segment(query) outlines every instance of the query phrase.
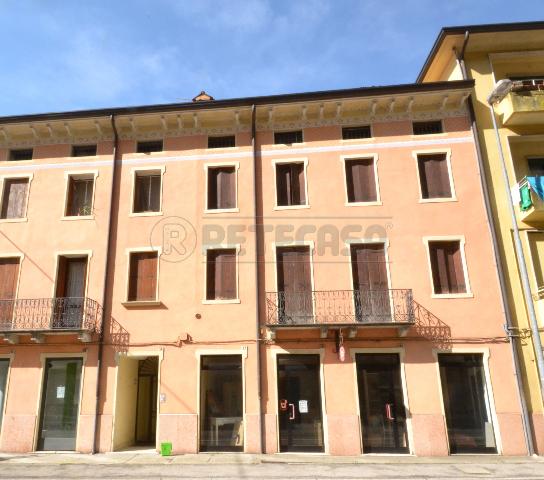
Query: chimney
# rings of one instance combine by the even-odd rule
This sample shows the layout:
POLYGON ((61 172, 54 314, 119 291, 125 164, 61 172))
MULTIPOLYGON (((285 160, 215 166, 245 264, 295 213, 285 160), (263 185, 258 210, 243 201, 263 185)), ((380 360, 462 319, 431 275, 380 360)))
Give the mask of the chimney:
POLYGON ((208 101, 213 101, 214 99, 211 95, 207 94, 203 89, 199 94, 192 99, 193 102, 208 101))

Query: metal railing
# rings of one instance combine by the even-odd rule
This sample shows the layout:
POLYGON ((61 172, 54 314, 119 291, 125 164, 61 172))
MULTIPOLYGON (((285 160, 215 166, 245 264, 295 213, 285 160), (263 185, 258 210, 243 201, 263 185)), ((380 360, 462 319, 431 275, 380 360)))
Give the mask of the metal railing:
POLYGON ((102 307, 95 301, 89 298, 79 297, 65 297, 59 298, 17 299, 0 299, 0 332, 51 331, 79 331, 98 332, 102 320, 102 307))
POLYGON ((298 292, 287 292, 283 291, 266 293, 267 325, 322 325, 339 324, 343 325, 405 323, 414 323, 414 315, 412 289, 383 289, 381 290, 341 290, 298 292))

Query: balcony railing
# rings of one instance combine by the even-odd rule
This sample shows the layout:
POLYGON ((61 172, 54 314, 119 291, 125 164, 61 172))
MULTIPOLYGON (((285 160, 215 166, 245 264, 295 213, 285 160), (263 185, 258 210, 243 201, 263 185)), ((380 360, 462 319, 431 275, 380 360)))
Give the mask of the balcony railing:
POLYGON ((504 125, 519 125, 535 123, 539 124, 544 122, 544 79, 538 78, 522 80, 514 80, 512 90, 500 103, 498 107, 498 112, 502 114, 502 121, 504 125))
POLYGON ((102 307, 95 301, 89 298, 69 297, 59 298, 18 299, 8 300, 0 300, 0 333, 7 333, 81 331, 92 333, 99 330, 102 320, 102 307))
POLYGON ((544 186, 544 179, 537 176, 535 177, 525 177, 516 185, 512 186, 512 195, 514 206, 517 210, 520 221, 527 223, 538 222, 544 221, 544 201, 541 197, 544 193, 541 191, 544 186))
POLYGON ((267 318, 267 325, 272 326, 353 325, 370 325, 405 324, 414 322, 414 312, 412 290, 408 289, 385 289, 381 290, 346 290, 324 291, 294 292, 266 292, 267 318))

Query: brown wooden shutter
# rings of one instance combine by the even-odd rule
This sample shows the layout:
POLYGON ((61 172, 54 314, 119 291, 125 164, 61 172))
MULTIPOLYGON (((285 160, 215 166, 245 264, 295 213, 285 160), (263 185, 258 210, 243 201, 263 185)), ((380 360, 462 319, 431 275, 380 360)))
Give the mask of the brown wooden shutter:
POLYGON ((206 298, 209 300, 237 299, 236 270, 236 249, 222 249, 220 250, 209 250, 207 253, 207 287, 206 298))
POLYGON ((376 186, 374 168, 374 159, 370 158, 366 159, 346 160, 345 166, 346 170, 346 178, 348 197, 348 202, 372 202, 377 200, 376 186))
POLYGON ((29 181, 28 178, 23 178, 19 179, 6 179, 4 182, 4 187, 1 218, 5 219, 12 218, 23 218, 25 215, 27 194, 29 181))
POLYGON ((137 253, 132 253, 130 257, 129 278, 129 288, 128 301, 149 301, 156 300, 157 274, 157 268, 158 258, 156 252, 139 252, 137 253))
POLYGON ((161 175, 150 175, 149 178, 150 184, 149 189, 150 187, 149 204, 149 211, 155 212, 159 212, 160 210, 161 183, 161 175))
POLYGON ((466 285, 460 249, 460 242, 456 241, 442 241, 438 242, 429 242, 432 276, 433 277, 434 291, 437 294, 460 293, 466 293, 466 285))
POLYGON ((354 286, 354 290, 381 290, 388 289, 387 267, 386 262, 384 245, 379 243, 374 244, 351 245, 351 256, 354 286))
POLYGON ((312 321, 313 317, 313 311, 310 254, 310 247, 283 247, 277 249, 277 266, 278 296, 280 315, 280 321, 285 321, 299 323, 307 323, 312 321))
POLYGON ((439 198, 451 198, 451 188, 448 170, 446 154, 437 154, 435 155, 424 155, 418 156, 418 166, 421 186, 422 198, 426 199, 439 198))
POLYGON ((20 260, 19 258, 0 258, 0 300, 9 299, 7 300, 15 299, 20 260))
POLYGON ((208 209, 228 209, 236 207, 236 172, 235 167, 220 167, 218 168, 210 168, 208 172, 208 209))
POLYGON ((306 205, 305 182, 305 178, 304 163, 289 163, 287 164, 276 164, 276 180, 277 198, 278 206, 306 205))
POLYGON ((60 256, 58 257, 57 276, 56 281, 55 296, 59 298, 64 297, 66 288, 67 261, 67 257, 60 256))

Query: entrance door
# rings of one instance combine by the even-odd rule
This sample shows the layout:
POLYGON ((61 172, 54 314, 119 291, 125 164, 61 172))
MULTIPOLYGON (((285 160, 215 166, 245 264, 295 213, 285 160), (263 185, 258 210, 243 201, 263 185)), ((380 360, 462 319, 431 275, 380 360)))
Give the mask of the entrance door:
POLYGON ((14 301, 16 297, 16 290, 20 259, 18 258, 0 258, 0 325, 4 330, 12 328, 12 320, 14 308, 14 301))
POLYGON ((497 453, 491 414, 490 402, 485 379, 482 354, 439 354, 438 356, 443 397, 450 449, 450 453, 497 453))
POLYGON ((80 388, 82 364, 82 359, 47 359, 45 363, 45 372, 41 406, 38 443, 37 450, 75 450, 80 398, 80 388))
POLYGON ((243 451, 244 445, 244 402, 243 397, 244 393, 242 371, 242 355, 206 355, 201 357, 200 374, 200 451, 243 451))
POLYGON ((139 360, 138 371, 137 400, 135 428, 135 439, 137 444, 150 445, 155 445, 156 441, 157 403, 158 375, 158 357, 149 357, 144 360, 139 360))
POLYGON ((401 379, 399 354, 357 354, 356 359, 359 400, 363 441, 363 453, 409 453, 408 438, 406 424, 406 416, 401 379))
POLYGON ((6 398, 7 379, 9 367, 9 360, 5 359, 0 359, 0 432, 1 430, 3 417, 4 405, 6 398))
POLYGON ((351 257, 355 308, 356 320, 365 323, 382 323, 392 321, 391 310, 391 301, 388 280, 384 244, 380 243, 351 245, 351 257))
POLYGON ((277 363, 278 377, 280 452, 324 452, 323 433, 323 422, 320 380, 320 355, 287 355, 278 355, 277 363))
POLYGON ((310 251, 309 247, 283 247, 277 249, 277 267, 279 323, 301 324, 313 322, 313 313, 310 256, 310 251))
POLYGON ((57 278, 56 295, 53 320, 53 328, 63 329, 80 329, 82 324, 87 268, 87 257, 74 258, 66 257, 59 257, 58 273, 57 278))

